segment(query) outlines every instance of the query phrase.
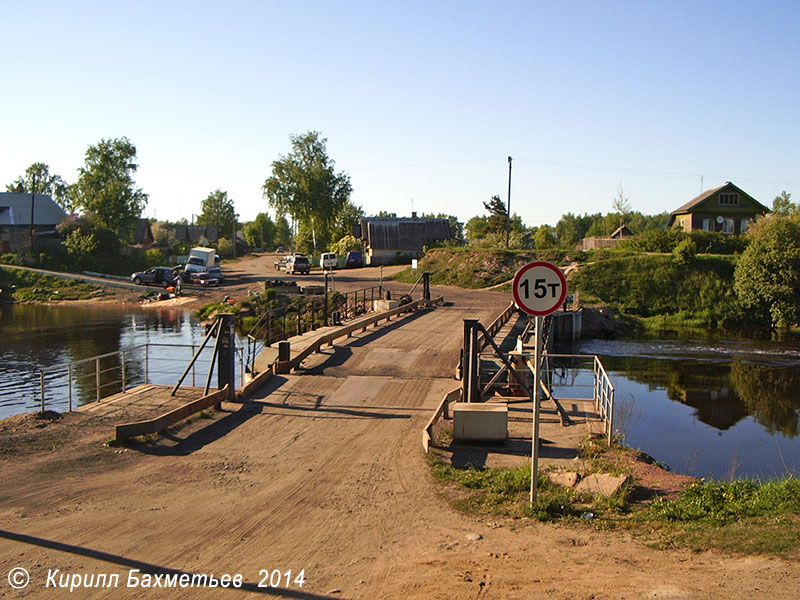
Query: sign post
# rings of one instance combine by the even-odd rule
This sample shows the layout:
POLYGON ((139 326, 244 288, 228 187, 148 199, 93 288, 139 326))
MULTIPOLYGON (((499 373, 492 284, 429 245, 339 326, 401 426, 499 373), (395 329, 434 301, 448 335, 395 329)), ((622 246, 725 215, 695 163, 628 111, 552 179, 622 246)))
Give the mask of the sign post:
POLYGON ((539 455, 539 425, 540 421, 539 390, 541 378, 542 351, 542 329, 543 317, 556 311, 563 303, 567 293, 567 284, 565 276, 559 267, 548 262, 536 261, 525 265, 516 272, 513 282, 512 290, 515 303, 521 310, 535 317, 535 338, 534 373, 531 398, 533 410, 531 479, 530 502, 535 503, 537 494, 537 482, 539 455))

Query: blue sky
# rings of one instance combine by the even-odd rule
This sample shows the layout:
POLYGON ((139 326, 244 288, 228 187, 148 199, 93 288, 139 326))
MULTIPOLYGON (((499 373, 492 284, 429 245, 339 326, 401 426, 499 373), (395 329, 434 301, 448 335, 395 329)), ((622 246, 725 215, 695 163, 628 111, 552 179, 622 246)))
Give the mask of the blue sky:
POLYGON ((133 3, 72 1, 58 2, 0 0, 0 57, 0 186, 11 182, 33 162, 42 161, 68 181, 75 181, 87 147, 103 138, 128 137, 138 148, 137 184, 151 197, 145 215, 163 219, 192 218, 204 197, 217 188, 227 191, 244 221, 267 209, 260 190, 276 159, 290 151, 289 135, 315 130, 327 138, 330 158, 352 177, 353 200, 368 212, 444 212, 465 219, 484 212, 482 203, 496 193, 507 200, 508 155, 513 157, 511 207, 528 225, 555 224, 563 212, 608 212, 620 181, 634 209, 649 214, 676 209, 704 189, 732 181, 768 206, 783 189, 800 196, 800 2, 371 2, 141 1, 133 3))

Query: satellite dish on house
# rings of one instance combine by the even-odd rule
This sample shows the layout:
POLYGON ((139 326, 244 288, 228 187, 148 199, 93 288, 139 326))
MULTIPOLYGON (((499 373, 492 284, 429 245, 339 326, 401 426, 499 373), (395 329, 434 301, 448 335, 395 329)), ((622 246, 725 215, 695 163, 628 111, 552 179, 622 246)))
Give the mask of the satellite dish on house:
POLYGON ((716 218, 716 222, 719 224, 721 224, 724 222, 724 218, 721 216, 717 216, 716 218))

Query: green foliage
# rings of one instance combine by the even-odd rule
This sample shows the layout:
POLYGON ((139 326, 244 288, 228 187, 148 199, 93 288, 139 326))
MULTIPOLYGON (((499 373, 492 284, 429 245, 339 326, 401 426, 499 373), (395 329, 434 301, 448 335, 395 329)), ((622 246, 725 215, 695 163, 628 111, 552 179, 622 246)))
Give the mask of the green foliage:
POLYGON ((800 217, 769 216, 756 222, 748 233, 750 244, 739 259, 735 275, 735 289, 740 302, 745 306, 769 318, 770 322, 779 329, 786 329, 800 320, 800 217))
POLYGON ((36 302, 78 300, 96 297, 103 294, 102 287, 71 279, 63 279, 37 272, 6 268, 0 270, 0 296, 12 299, 17 302, 36 302))
POLYGON ((330 250, 340 256, 346 256, 347 253, 351 251, 363 251, 363 244, 360 240, 351 235, 346 235, 330 246, 330 250))
POLYGON ((348 200, 336 216, 330 234, 330 239, 337 240, 343 237, 352 235, 352 227, 359 222, 359 220, 365 216, 364 210, 359 206, 355 205, 348 200))
MULTIPOLYGON (((265 181, 262 190, 270 205, 281 214, 289 214, 297 221, 299 226, 310 232, 312 251, 328 246, 335 221, 347 204, 352 190, 348 174, 334 172, 334 163, 327 155, 325 138, 321 138, 319 132, 290 136, 292 151, 272 163, 272 176, 265 181)), ((300 245, 295 240, 295 248, 300 245)))
POLYGON ((162 251, 156 248, 150 248, 145 251, 144 256, 144 260, 147 266, 157 266, 163 264, 164 258, 162 251))
POLYGON ((658 229, 650 230, 632 237, 621 240, 616 247, 620 249, 628 249, 640 252, 668 253, 673 252, 677 245, 688 238, 689 235, 678 229, 673 228, 671 229, 658 229))
POLYGON ((88 268, 95 263, 90 257, 103 257, 110 258, 118 256, 120 245, 120 241, 116 234, 101 223, 92 212, 79 216, 70 214, 58 227, 58 231, 65 238, 64 245, 73 262, 73 266, 78 269, 88 268))
POLYGON ((800 207, 791 201, 791 193, 787 193, 785 190, 773 200, 773 213, 778 216, 791 216, 800 214, 800 207))
POLYGON ((689 266, 695 261, 697 254, 697 248, 694 241, 691 239, 684 239, 676 246, 672 253, 674 262, 680 266, 689 266))
POLYGON ((253 221, 245 224, 243 228, 243 235, 246 242, 251 248, 260 248, 263 250, 274 247, 274 242, 276 227, 267 213, 259 213, 253 221))
POLYGON ((227 192, 218 189, 209 194, 201 203, 201 207, 202 213, 198 216, 197 221, 198 225, 216 226, 220 236, 232 236, 237 217, 234 207, 233 200, 229 198, 227 192))
POLYGON ((233 256, 233 245, 228 238, 220 237, 217 242, 217 251, 218 255, 222 258, 229 258, 233 256))
POLYGON ((572 282, 582 295, 590 295, 622 312, 642 317, 664 314, 688 313, 702 315, 709 326, 746 321, 744 315, 733 291, 733 281, 734 259, 723 257, 697 256, 691 270, 679 265, 669 256, 634 255, 617 258, 610 258, 586 265, 577 272, 572 282))
POLYGON ((147 203, 148 196, 135 186, 133 175, 137 170, 135 146, 124 136, 118 139, 103 139, 95 146, 89 146, 85 156, 85 166, 79 169, 79 177, 75 189, 77 205, 87 211, 91 211, 99 223, 123 237, 129 233, 147 203))
POLYGON ((24 175, 19 177, 12 183, 6 186, 8 192, 46 194, 52 197, 57 204, 69 214, 74 211, 74 188, 70 187, 58 174, 49 174, 49 168, 47 164, 36 162, 27 168, 24 175))
POLYGON ((493 195, 489 202, 483 202, 484 206, 489 214, 487 222, 488 228, 487 233, 500 233, 506 230, 508 218, 508 213, 506 205, 497 195, 493 195))
POLYGON ((558 247, 558 242, 555 236, 555 232, 553 228, 547 225, 541 225, 536 231, 534 238, 535 246, 537 250, 554 248, 558 247))
POLYGON ((800 514, 800 480, 794 477, 788 477, 783 479, 763 483, 747 480, 738 480, 730 482, 701 481, 687 486, 675 500, 660 498, 653 502, 648 511, 649 515, 657 519, 668 521, 707 521, 718 523, 750 517, 784 514, 800 514))

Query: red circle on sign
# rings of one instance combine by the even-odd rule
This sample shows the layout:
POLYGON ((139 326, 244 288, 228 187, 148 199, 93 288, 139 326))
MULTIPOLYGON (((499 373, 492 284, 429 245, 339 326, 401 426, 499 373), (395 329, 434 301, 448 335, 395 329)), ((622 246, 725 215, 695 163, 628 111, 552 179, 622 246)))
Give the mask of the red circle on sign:
POLYGON ((565 276, 559 267, 548 262, 538 261, 527 264, 519 269, 515 275, 512 287, 513 297, 517 306, 527 313, 536 316, 545 316, 553 313, 563 304, 567 294, 567 284, 565 276), (543 301, 532 302, 530 298, 530 283, 528 279, 532 274, 531 269, 543 270, 544 278, 536 278, 534 286, 539 290, 544 290, 543 301), (547 299, 547 291, 553 292, 553 285, 558 285, 561 291, 547 299), (526 283, 527 298, 520 295, 520 288, 526 283), (539 281, 546 282, 539 287, 539 281))

